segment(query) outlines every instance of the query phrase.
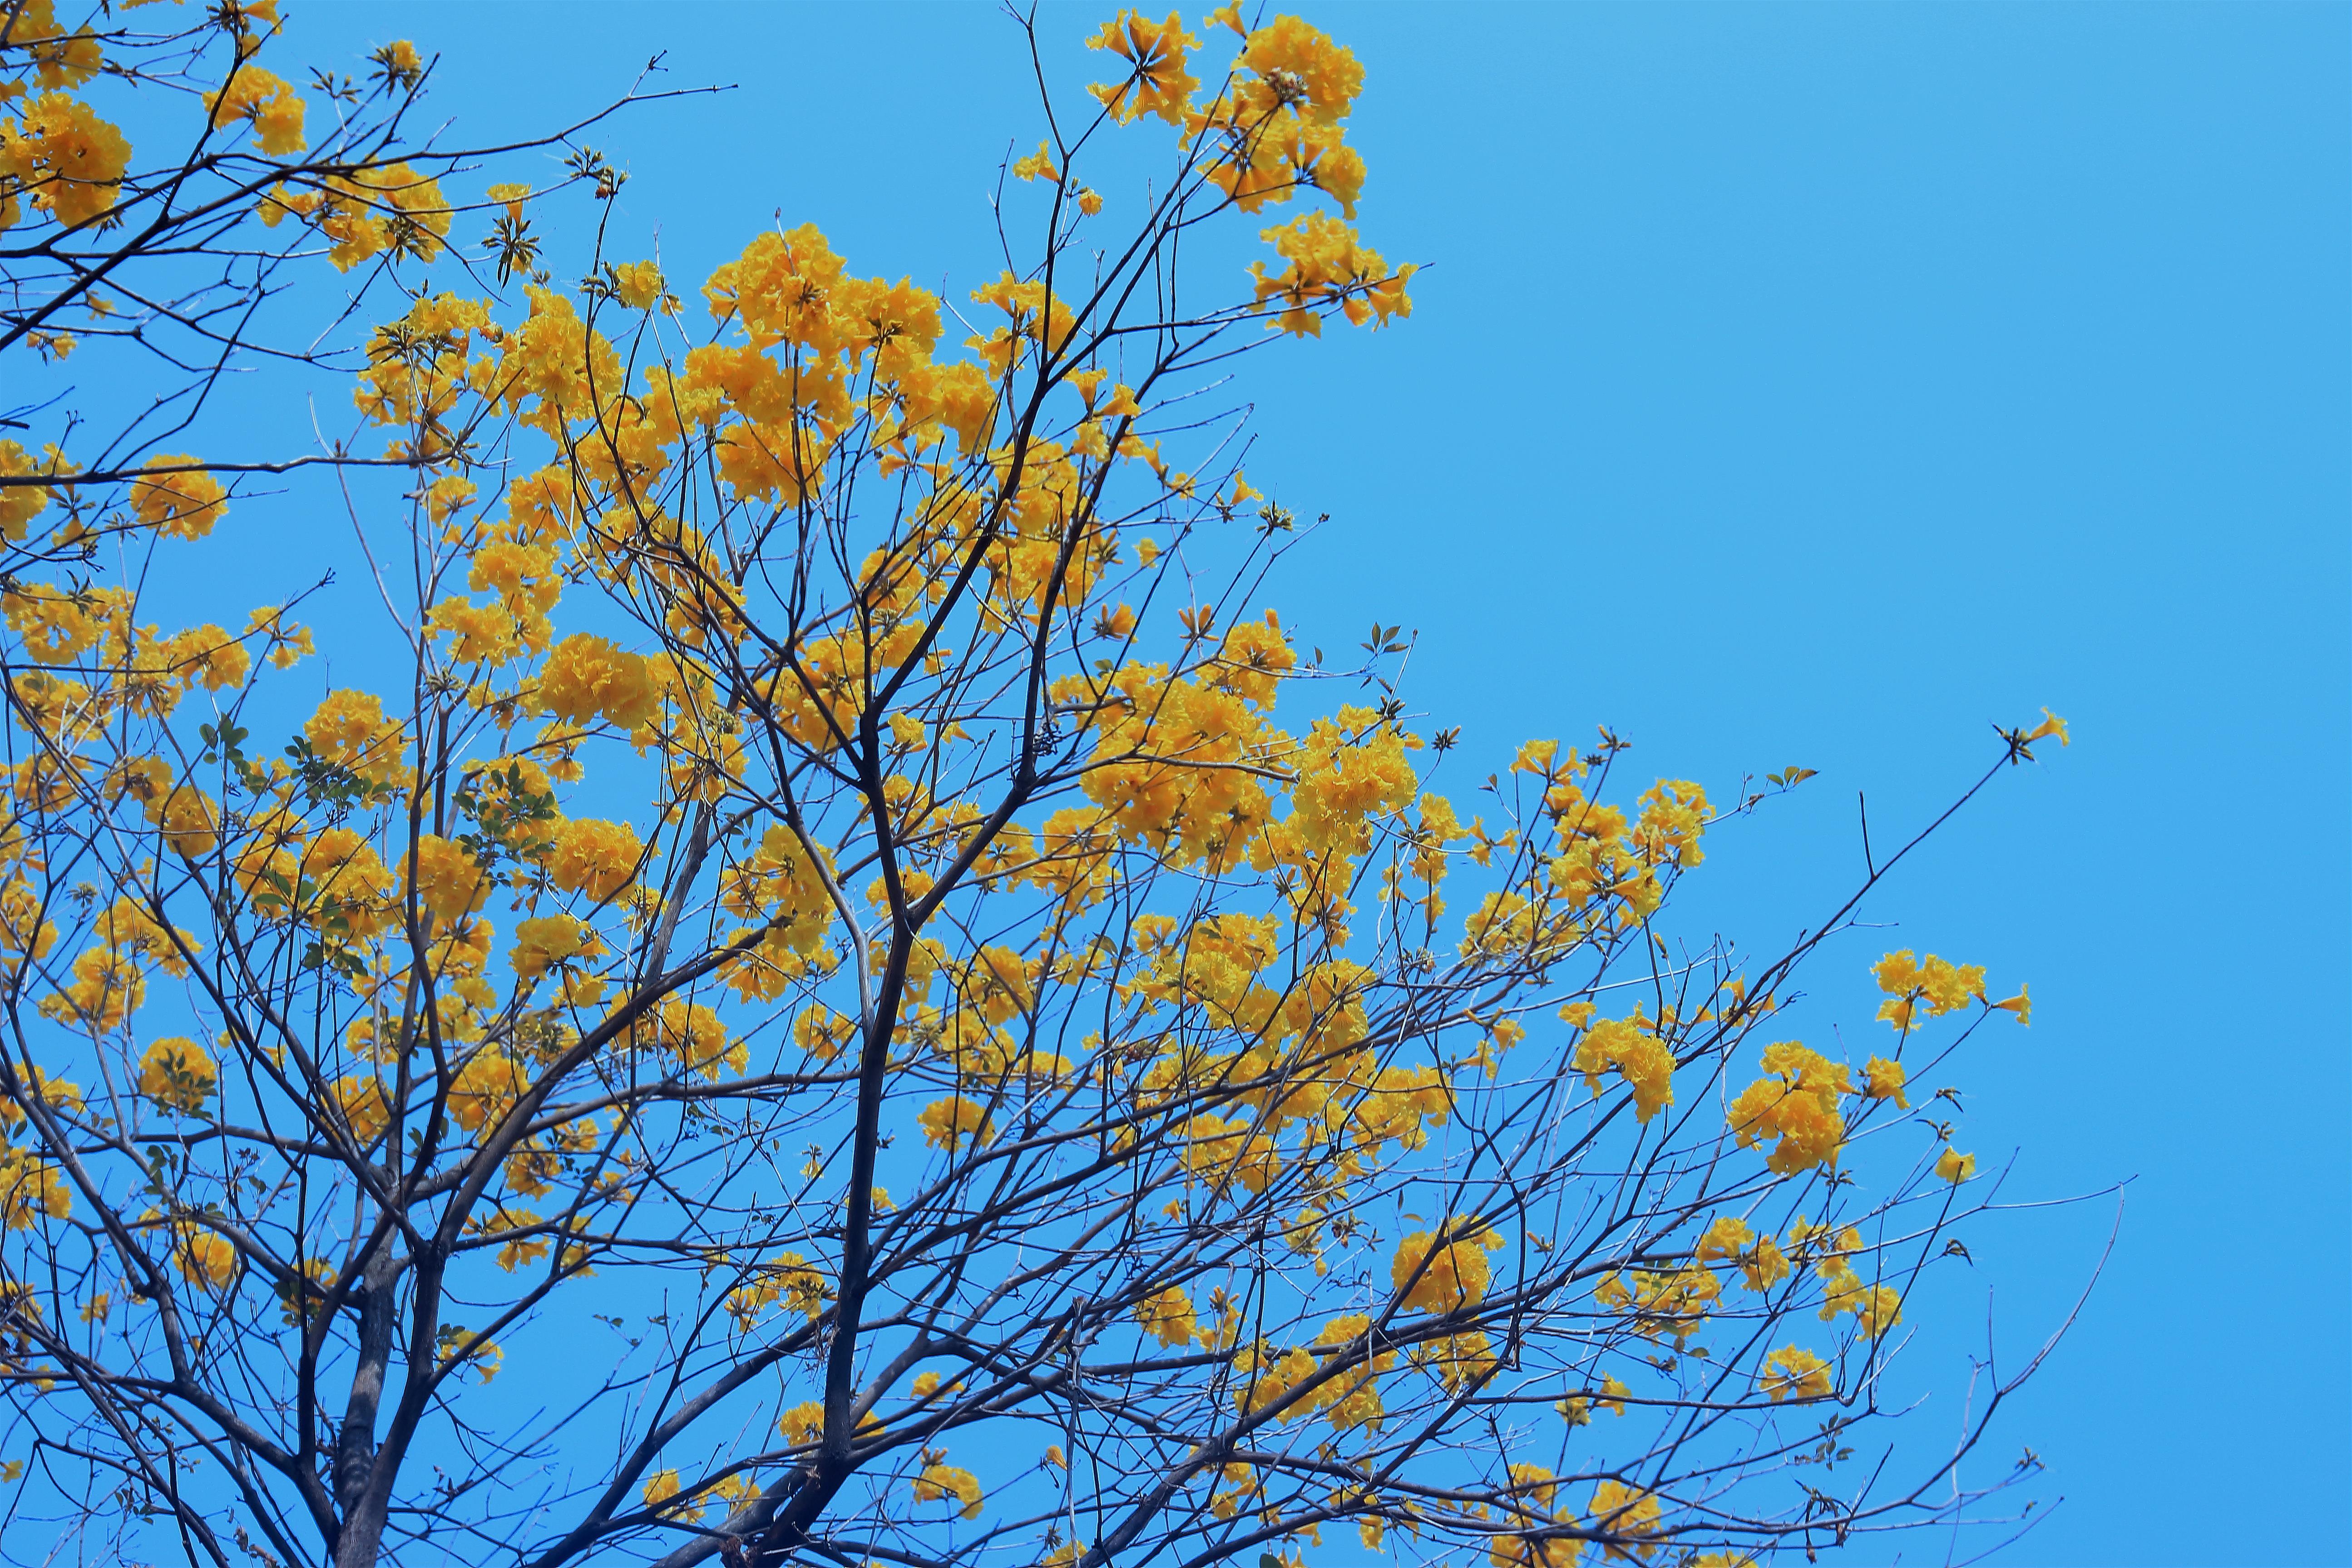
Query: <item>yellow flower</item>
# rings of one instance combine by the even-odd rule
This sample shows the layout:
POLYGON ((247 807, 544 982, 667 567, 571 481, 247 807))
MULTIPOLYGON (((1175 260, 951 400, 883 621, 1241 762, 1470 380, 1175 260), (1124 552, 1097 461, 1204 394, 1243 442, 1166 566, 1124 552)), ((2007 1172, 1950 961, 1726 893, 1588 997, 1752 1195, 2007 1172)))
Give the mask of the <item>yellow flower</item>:
POLYGON ((1351 52, 1296 16, 1282 16, 1247 34, 1238 64, 1269 84, 1286 80, 1296 97, 1297 111, 1310 121, 1328 125, 1346 117, 1363 85, 1363 68, 1351 52))
POLYGON ((1025 182, 1042 179, 1059 184, 1061 175, 1054 161, 1051 148, 1048 143, 1041 142, 1035 153, 1016 160, 1013 166, 1014 176, 1025 182))
POLYGON ((647 1505, 661 1511, 664 1517, 691 1521, 699 1519, 702 1510, 698 1503, 691 1501, 682 1504, 674 1503, 681 1489, 680 1477, 675 1469, 667 1468, 651 1473, 644 1484, 641 1495, 647 1505))
POLYGON ((265 607, 253 611, 248 618, 247 634, 259 634, 267 639, 267 658, 274 667, 281 669, 289 668, 302 658, 315 653, 312 630, 286 621, 283 609, 265 607))
POLYGON ((453 1076, 447 1093, 450 1115, 467 1130, 485 1133, 499 1126, 522 1096, 529 1084, 528 1074, 501 1047, 492 1046, 476 1052, 453 1076))
POLYGON ((724 1025, 713 1008, 674 996, 664 1003, 656 1015, 656 1038, 661 1047, 672 1053, 681 1071, 692 1071, 709 1080, 719 1077, 723 1067, 740 1072, 748 1063, 748 1047, 741 1041, 730 1042, 724 1025))
POLYGON ((239 1263, 235 1247, 227 1238, 211 1231, 189 1226, 180 1229, 173 1243, 173 1262, 188 1281, 216 1290, 226 1288, 235 1277, 239 1263))
POLYGON ((32 1153, 0 1142, 0 1216, 9 1230, 29 1229, 43 1217, 64 1219, 71 1214, 71 1194, 56 1166, 32 1153))
POLYGON ((1878 1285, 1866 1288, 1843 1307, 1854 1314, 1859 1329, 1865 1338, 1874 1339, 1901 1321, 1900 1297, 1892 1286, 1878 1285))
POLYGON ((1662 780, 1640 798, 1641 815, 1631 837, 1644 858, 1654 864, 1671 863, 1686 868, 1700 864, 1704 858, 1699 842, 1710 819, 1710 809, 1702 786, 1687 781, 1662 780))
MULTIPOLYGON (((917 1503, 952 1500, 962 1502, 961 1517, 967 1520, 977 1518, 982 1510, 983 1497, 976 1478, 967 1470, 945 1465, 942 1455, 929 1459, 913 1483, 913 1493, 917 1503)), ((926 1451, 928 1457, 937 1451, 926 1451)))
POLYGON ((1713 1220, 1701 1237, 1695 1249, 1696 1259, 1703 1263, 1736 1258, 1750 1246, 1754 1238, 1752 1228, 1746 1221, 1733 1215, 1721 1215, 1713 1220))
POLYGON ((1408 262, 1391 273, 1381 254, 1360 245, 1357 232, 1331 214, 1312 213, 1262 231, 1261 235, 1288 264, 1281 274, 1267 275, 1263 262, 1251 262, 1257 300, 1262 309, 1271 302, 1280 308, 1265 310, 1270 328, 1296 335, 1320 336, 1323 308, 1336 305, 1352 324, 1385 325, 1392 316, 1411 316, 1412 301, 1404 291, 1417 267, 1408 262))
POLYGON ((729 1293, 725 1304, 740 1328, 749 1331, 759 1320, 765 1306, 779 1300, 813 1321, 823 1314, 833 1291, 825 1280, 799 1253, 782 1249, 771 1259, 753 1268, 745 1281, 729 1293))
MULTIPOLYGON (((78 87, 89 80, 104 67, 104 51, 100 41, 86 24, 70 31, 56 21, 53 0, 17 0, 12 6, 6 32, 9 46, 26 53, 36 83, 42 88, 78 87)), ((22 90, 20 79, 0 89, 0 103, 22 90)))
MULTIPOLYGON (((30 525, 61 492, 47 485, 26 484, 0 488, 0 536, 13 542, 25 540, 30 525)), ((52 444, 37 458, 13 440, 0 439, 0 476, 21 478, 35 475, 67 475, 74 471, 52 444)), ((5 219, 0 219, 0 227, 6 227, 5 219)))
POLYGON ((140 968, 124 955, 106 947, 86 949, 73 963, 73 980, 39 1004, 42 1014, 100 1035, 118 1028, 145 1000, 145 978, 140 968))
POLYGON ((1199 40, 1183 32, 1179 16, 1172 11, 1164 22, 1154 24, 1137 10, 1123 10, 1088 43, 1088 48, 1109 51, 1131 62, 1132 72, 1124 81, 1095 85, 1089 89, 1114 121, 1124 123, 1153 112, 1171 125, 1182 124, 1189 100, 1199 82, 1185 71, 1187 50, 1199 47, 1199 40))
POLYGON ((218 845, 216 827, 219 820, 209 797, 190 784, 183 783, 159 802, 150 802, 149 816, 158 827, 161 839, 169 851, 193 859, 207 855, 218 845))
POLYGON ((388 84, 412 89, 421 81, 425 68, 420 54, 413 41, 397 39, 378 48, 370 58, 377 66, 381 78, 388 84))
POLYGON ((517 923, 509 960, 520 979, 534 979, 547 973, 550 968, 577 957, 592 956, 603 947, 593 930, 571 917, 528 918, 517 923))
POLYGON ((1496 1535, 1489 1538, 1488 1561, 1491 1568, 1573 1568, 1580 1555, 1583 1542, 1575 1536, 1556 1536, 1533 1540, 1518 1535, 1496 1535))
POLYGON ((484 1385, 492 1382, 502 1366, 503 1353, 500 1346, 475 1331, 450 1324, 440 1331, 444 1363, 463 1363, 467 1371, 484 1385))
POLYGON ((1645 1560, 1655 1550, 1648 1539, 1660 1533, 1662 1505, 1657 1496, 1612 1479, 1600 1482, 1588 1510, 1594 1529, 1616 1539, 1604 1542, 1608 1560, 1632 1561, 1637 1552, 1645 1560))
POLYGON ((1165 1346, 1174 1347, 1192 1343, 1197 1329, 1196 1311, 1189 1296, 1181 1287, 1172 1285, 1158 1294, 1138 1301, 1133 1312, 1139 1324, 1165 1346))
POLYGON ((1733 1101, 1729 1121, 1743 1148, 1774 1138, 1780 1140, 1766 1160, 1768 1168, 1781 1174, 1836 1163, 1846 1131, 1837 1096, 1853 1092, 1847 1068, 1793 1041, 1768 1045, 1761 1064, 1768 1076, 1754 1082, 1733 1101))
POLYGON ((645 310, 657 303, 663 296, 664 279, 656 264, 649 260, 616 265, 612 269, 618 297, 623 304, 632 309, 645 310))
POLYGON ((2046 707, 2042 709, 2043 718, 2040 724, 2021 737, 2021 744, 2028 744, 2043 739, 2054 737, 2060 740, 2062 746, 2070 746, 2067 721, 2054 715, 2046 707))
POLYGON ((193 1040, 177 1037, 160 1038, 152 1043, 142 1061, 141 1091, 157 1103, 172 1110, 193 1112, 200 1110, 215 1089, 218 1070, 212 1058, 193 1040))
POLYGON ((1864 1069, 1866 1082, 1864 1092, 1867 1098, 1879 1100, 1893 1100, 1899 1108, 1909 1109, 1905 1092, 1906 1081, 1905 1070, 1898 1062, 1874 1056, 1867 1059, 1864 1069))
POLYGON ((146 468, 153 477, 138 479, 131 486, 130 500, 132 511, 142 522, 167 539, 194 540, 205 536, 227 510, 225 488, 208 472, 190 467, 198 460, 190 456, 158 453, 148 458, 146 468))
POLYGON ((1490 1281, 1490 1264, 1486 1253, 1504 1246, 1500 1234, 1483 1228, 1437 1247, 1431 1232, 1419 1231, 1403 1237, 1391 1261, 1392 1286, 1403 1293, 1401 1303, 1405 1309, 1444 1312, 1479 1302, 1490 1281))
POLYGON ((1760 1294, 1789 1276, 1790 1267, 1778 1242, 1771 1235, 1759 1236, 1752 1248, 1738 1260, 1744 1282, 1748 1289, 1760 1294))
POLYGON ((33 99, 21 109, 15 123, 0 121, 0 229, 16 223, 19 212, 16 192, 25 191, 36 211, 45 211, 61 226, 75 226, 103 215, 114 205, 131 152, 129 142, 116 126, 98 117, 86 103, 65 93, 50 92, 33 99))
POLYGON ((572 819, 560 826, 549 868, 551 880, 560 890, 583 894, 599 902, 608 900, 634 880, 646 847, 627 824, 593 819, 572 819))
POLYGON ((1768 1358, 1759 1385, 1775 1404, 1792 1397, 1802 1400, 1829 1397, 1834 1391, 1828 1363, 1806 1350, 1791 1345, 1774 1351, 1768 1358))
POLYGON ((1671 1047, 1638 1016, 1633 1020, 1604 1019, 1591 1025, 1577 1046, 1571 1066, 1583 1074, 1591 1092, 1600 1094, 1601 1072, 1613 1068, 1633 1091, 1636 1119, 1644 1124, 1661 1110, 1674 1103, 1673 1077, 1675 1059, 1671 1047))
POLYGON ((1962 1154, 1947 1146, 1935 1165, 1935 1173, 1939 1177, 1956 1185, 1972 1179, 1975 1173, 1976 1162, 1973 1153, 1962 1154))
POLYGON ((362 1150, 373 1144, 390 1121, 390 1109, 383 1089, 376 1079, 344 1076, 328 1087, 330 1100, 362 1150))
POLYGON ((926 1144, 952 1152, 967 1142, 984 1145, 992 1135, 984 1108, 960 1095, 933 1101, 919 1114, 918 1121, 924 1131, 926 1144))
POLYGON ((490 888, 488 874, 463 846, 431 834, 420 835, 414 850, 413 884, 419 903, 443 922, 452 922, 482 907, 490 888))
MULTIPOLYGON (((1574 1535, 1530 1538, 1522 1534, 1498 1534, 1488 1537, 1489 1568, 1572 1568, 1580 1553, 1582 1541, 1574 1535)), ((1559 1487, 1551 1471, 1535 1465, 1510 1463, 1507 1468, 1512 1500, 1505 1510, 1506 1521, 1516 1529, 1541 1526, 1550 1515, 1559 1487)), ((1368 1532, 1364 1538, 1369 1545, 1377 1545, 1377 1539, 1368 1532)))
POLYGON ((396 720, 385 719, 381 699, 373 693, 344 689, 331 691, 305 725, 305 736, 320 757, 373 782, 387 782, 402 764, 404 747, 403 725, 396 720))
POLYGON ((300 152, 306 144, 304 126, 306 105, 290 85, 268 70, 246 62, 234 70, 227 83, 217 92, 205 94, 206 106, 219 121, 247 119, 254 124, 256 142, 264 153, 277 157, 300 152))
POLYGON ((1882 1005, 1878 1016, 1903 1034, 1912 1027, 1916 1006, 1923 1002, 1930 1016, 1942 1016, 1965 1005, 1971 999, 1985 1002, 1985 971, 1982 965, 1956 964, 1933 953, 1919 961, 1909 949, 1886 955, 1872 971, 1881 988, 1891 999, 1882 1005))

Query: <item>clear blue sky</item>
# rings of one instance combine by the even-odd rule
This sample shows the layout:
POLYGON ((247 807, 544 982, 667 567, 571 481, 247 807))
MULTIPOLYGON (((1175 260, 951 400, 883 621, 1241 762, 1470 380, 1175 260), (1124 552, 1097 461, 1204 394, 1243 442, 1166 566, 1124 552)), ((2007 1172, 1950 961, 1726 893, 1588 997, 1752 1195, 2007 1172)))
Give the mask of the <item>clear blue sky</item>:
MULTIPOLYGON (((1995 1468, 2031 1443, 2055 1513, 2000 1561, 2022 1563, 2325 1563, 2352 1561, 2352 1386, 2347 1386, 2347 779, 2352 779, 2347 321, 2352 14, 2341 5, 1319 5, 1303 7, 1366 60, 1364 229, 1391 257, 1428 262, 1410 325, 1251 364, 1261 442, 1252 479, 1332 525, 1300 555, 1278 598, 1313 641, 1347 647, 1370 617, 1420 628, 1410 695, 1492 759, 1528 734, 1626 733, 1642 767, 1716 786, 1794 761, 1822 777, 1716 856, 1712 913, 1759 944, 1783 938, 1856 872, 1855 792, 1883 833, 1921 820, 1987 758, 1990 721, 2066 714, 2077 743, 2001 782, 1871 912, 1902 928, 1848 946, 1817 982, 1834 991, 1886 946, 1928 946, 2032 983, 2037 1020, 1977 1056, 1965 1137, 2024 1200, 2130 1184, 2119 1244, 2074 1332, 2000 1427, 1995 1468)), ((675 84, 742 82, 726 97, 637 113, 598 141, 634 174, 618 215, 690 281, 772 217, 820 223, 860 269, 967 286, 989 262, 984 195, 1006 146, 1037 140, 1016 31, 992 9, 474 4, 303 7, 293 46, 310 59, 400 35, 446 54, 434 102, 472 140, 544 124, 609 95, 657 47, 675 84)), ((2095 1263, 2114 1213, 2105 1202, 2017 1215, 1972 1237, 1995 1342, 2012 1363, 2061 1318, 2095 1263)), ((1075 40, 1108 9, 1047 12, 1064 83, 1086 79, 1075 40)))

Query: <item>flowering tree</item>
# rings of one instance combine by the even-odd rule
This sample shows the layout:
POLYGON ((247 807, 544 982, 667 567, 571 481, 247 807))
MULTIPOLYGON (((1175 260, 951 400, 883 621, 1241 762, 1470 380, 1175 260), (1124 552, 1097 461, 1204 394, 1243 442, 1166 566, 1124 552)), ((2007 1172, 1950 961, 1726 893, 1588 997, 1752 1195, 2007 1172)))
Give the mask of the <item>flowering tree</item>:
MULTIPOLYGON (((60 30, 44 0, 5 7, 6 351, 61 357, 68 311, 173 367, 100 458, 74 468, 73 425, 40 451, 3 442, 9 791, 0 917, 6 1474, 22 1481, 9 1535, 212 1562, 830 1563, 1307 1561, 1318 1545, 1554 1568, 1594 1556, 1724 1564, 1969 1510, 1956 1466, 2014 1378, 1997 1384, 1943 1456, 1852 1483, 1809 1469, 1863 1444, 1911 1287, 1969 1202, 1973 1162, 1906 1117, 1918 1077, 1999 1013, 1979 969, 1902 952, 1879 963, 1884 1043, 1859 1064, 1787 1039, 1796 970, 1854 905, 1769 963, 1668 932, 1669 900, 1711 830, 1809 776, 1792 768, 1717 805, 1694 783, 1625 784, 1622 742, 1525 744, 1468 819, 1431 784, 1454 737, 1417 734, 1391 679, 1402 641, 1381 628, 1348 660, 1301 650, 1264 597, 1295 521, 1245 482, 1235 425, 1189 412, 1240 349, 1407 316, 1409 282, 1349 226, 1366 172, 1345 133, 1363 73, 1348 51, 1296 17, 1157 23, 1128 12, 1093 40, 1110 69, 1087 100, 1038 86, 1045 137, 997 195, 1008 266, 962 304, 853 272, 814 226, 759 234, 686 305, 653 263, 591 255, 576 289, 537 271, 539 190, 497 185, 469 208, 436 183, 483 155, 392 156, 421 66, 390 45, 321 152, 303 153, 303 98, 255 63, 270 9, 233 4, 173 37, 60 30), (360 434, 260 462, 153 454, 157 420, 193 421, 215 376, 156 333, 262 354, 226 321, 319 261, 370 282, 364 358, 344 372, 360 434), (363 683, 308 679, 317 639, 288 599, 171 633, 141 621, 151 573, 233 536, 255 470, 336 465, 383 628, 345 627, 363 683), (78 88, 109 67, 128 85, 218 80, 185 166, 144 177, 78 88), (1117 205, 1079 178, 1119 138, 1169 142, 1164 176, 1117 205), (1179 254, 1265 223, 1245 289, 1192 284, 1179 254), (208 291, 138 296, 128 278, 203 265, 208 291), (446 247, 475 212, 495 279, 446 247)), ((2063 725, 2008 731, 1974 791, 2063 725)), ((609 201, 619 174, 577 151, 568 178, 609 201)))

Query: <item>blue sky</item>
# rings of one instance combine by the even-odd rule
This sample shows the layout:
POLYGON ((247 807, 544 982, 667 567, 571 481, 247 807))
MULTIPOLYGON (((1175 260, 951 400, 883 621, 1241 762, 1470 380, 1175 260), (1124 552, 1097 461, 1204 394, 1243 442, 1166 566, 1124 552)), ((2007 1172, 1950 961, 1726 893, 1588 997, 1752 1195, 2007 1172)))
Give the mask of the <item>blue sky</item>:
MULTIPOLYGON (((1931 947, 2032 984, 2035 1026, 1988 1043, 1968 1069, 1967 1139, 2021 1203, 2127 1186, 2119 1242, 2071 1336, 2000 1426, 1994 1469, 2031 1444, 2049 1518, 1998 1561, 2063 1563, 2337 1563, 2352 1557, 2347 1137, 2347 565, 2352 10, 2319 5, 1320 5, 1307 10, 1366 61, 1364 232, 1392 258, 1426 262, 1410 324, 1253 362, 1254 482, 1330 524, 1297 556, 1276 598, 1310 641, 1348 647, 1371 617, 1419 629, 1409 696, 1490 766, 1527 735, 1626 734, 1640 769, 1732 787, 1791 762, 1821 776, 1717 851, 1701 912, 1762 946, 1820 915, 1859 869, 1856 794, 1885 837, 1927 818, 1991 755, 1989 724, 2064 713, 2077 743, 1999 782, 1867 913, 1901 930, 1858 934, 1814 981, 1852 1019, 1866 1016, 1861 966, 1889 946, 1931 947)), ((992 9, 476 4, 306 7, 294 46, 313 60, 402 35, 445 54, 434 102, 468 142, 550 124, 615 92, 659 48, 672 86, 740 82, 736 92, 637 111, 596 140, 632 173, 616 221, 689 282, 772 218, 819 223, 859 269, 967 287, 992 268, 985 195, 1006 148, 1037 140, 1017 30, 992 9)), ((1950 1359, 1990 1334, 2010 1366, 2059 1323, 2096 1266, 2116 1212, 2105 1197, 1984 1227, 1969 1339, 1927 1345, 1950 1359)), ((1098 12, 1046 11, 1058 80, 1087 79, 1076 43, 1098 12)))

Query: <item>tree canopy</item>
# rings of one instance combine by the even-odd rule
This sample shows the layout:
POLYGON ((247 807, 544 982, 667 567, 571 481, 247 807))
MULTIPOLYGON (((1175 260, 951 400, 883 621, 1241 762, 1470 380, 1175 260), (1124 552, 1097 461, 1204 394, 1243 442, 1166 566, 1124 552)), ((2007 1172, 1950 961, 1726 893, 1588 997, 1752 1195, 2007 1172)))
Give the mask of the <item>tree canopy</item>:
MULTIPOLYGON (((2021 1373, 1993 1379, 1940 1455, 1832 1471, 1865 1445, 1912 1288, 1979 1202, 1947 1067, 1976 1027, 2029 1020, 1970 963, 1890 952, 1864 1059, 1800 1039, 1796 973, 1909 847, 1765 957, 1673 920, 1711 833, 1810 778, 1797 767, 1725 788, 1633 777, 1617 735, 1469 763, 1455 733, 1408 709, 1394 626, 1330 658, 1280 614, 1281 572, 1330 544, 1245 478, 1246 423, 1215 395, 1243 353, 1406 320, 1413 279, 1353 226, 1368 172, 1348 134, 1365 74, 1348 48, 1297 16, 1116 17, 1093 40, 1103 79, 1081 93, 1037 73, 1037 150, 1008 162, 991 205, 1004 268, 953 295, 859 273, 815 225, 788 216, 696 285, 605 246, 559 258, 547 215, 606 209, 626 175, 573 125, 530 145, 455 149, 409 132, 431 63, 407 42, 299 86, 272 0, 59 21, 53 0, 8 0, 0 41, 0 340, 13 399, 94 364, 114 392, 98 418, 46 392, 9 412, 0 448, 6 792, 0 841, 0 1355, 10 1555, 111 1553, 206 1563, 1105 1563, 1412 1560, 1739 1563, 1969 1513, 1955 1466, 2021 1373), (349 400, 342 429, 198 455, 228 370, 329 377, 349 400), (269 484, 301 468, 329 475, 315 559, 228 561, 245 511, 297 504, 269 484), (333 299, 325 331, 292 346, 253 327, 279 300, 333 299), (1150 156, 1153 178, 1097 191, 1088 171, 1150 156), (1187 258, 1255 237, 1246 274, 1187 258), (522 150, 561 154, 554 179, 510 179, 522 150), (194 595, 211 620, 151 621, 194 595)), ((2064 724, 2004 730, 1963 801, 2064 724)))

